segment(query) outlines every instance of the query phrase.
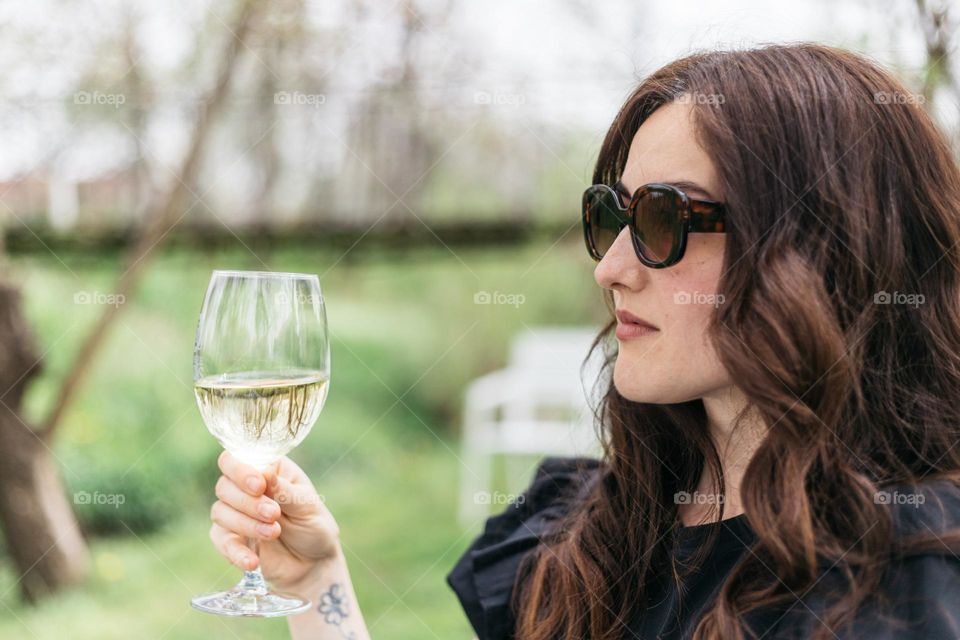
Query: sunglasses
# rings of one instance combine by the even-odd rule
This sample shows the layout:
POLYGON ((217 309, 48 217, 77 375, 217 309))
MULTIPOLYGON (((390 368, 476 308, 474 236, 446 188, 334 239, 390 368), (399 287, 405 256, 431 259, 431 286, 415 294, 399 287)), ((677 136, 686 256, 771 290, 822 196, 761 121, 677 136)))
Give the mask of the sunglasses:
POLYGON ((585 189, 582 200, 582 220, 585 242, 590 256, 597 261, 601 260, 625 226, 629 226, 636 255, 644 265, 654 268, 664 268, 675 264, 683 257, 689 232, 725 233, 725 209, 723 204, 712 201, 691 199, 682 191, 670 185, 659 183, 649 183, 638 188, 627 206, 623 206, 620 193, 612 187, 602 184, 593 185, 585 189))

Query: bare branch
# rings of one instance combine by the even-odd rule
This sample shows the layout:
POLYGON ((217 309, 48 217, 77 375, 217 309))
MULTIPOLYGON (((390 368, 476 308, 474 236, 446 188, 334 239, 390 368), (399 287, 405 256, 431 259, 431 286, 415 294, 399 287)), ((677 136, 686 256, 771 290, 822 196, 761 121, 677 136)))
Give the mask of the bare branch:
MULTIPOLYGON (((244 40, 250 30, 255 4, 254 0, 242 0, 235 26, 231 28, 221 56, 221 64, 214 85, 209 92, 198 114, 189 148, 169 189, 147 206, 142 231, 125 257, 124 270, 114 289, 115 293, 128 300, 139 282, 144 269, 154 251, 162 242, 167 233, 178 221, 177 214, 191 178, 195 173, 211 128, 212 119, 225 101, 238 58, 245 45, 244 40)), ((39 432, 47 442, 51 439, 65 412, 87 374, 98 351, 118 316, 123 305, 106 305, 102 314, 81 347, 56 395, 56 402, 39 432)))

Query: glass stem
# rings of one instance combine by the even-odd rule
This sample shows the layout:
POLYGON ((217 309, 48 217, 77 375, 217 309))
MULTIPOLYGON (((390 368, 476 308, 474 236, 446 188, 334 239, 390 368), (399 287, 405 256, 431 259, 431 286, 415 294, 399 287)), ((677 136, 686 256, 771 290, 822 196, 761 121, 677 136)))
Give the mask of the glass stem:
MULTIPOLYGON (((258 562, 258 564, 253 570, 243 571, 243 577, 237 587, 249 595, 254 596, 263 595, 268 593, 268 587, 258 562)), ((247 545, 255 554, 259 556, 259 546, 257 538, 247 538, 247 545)))

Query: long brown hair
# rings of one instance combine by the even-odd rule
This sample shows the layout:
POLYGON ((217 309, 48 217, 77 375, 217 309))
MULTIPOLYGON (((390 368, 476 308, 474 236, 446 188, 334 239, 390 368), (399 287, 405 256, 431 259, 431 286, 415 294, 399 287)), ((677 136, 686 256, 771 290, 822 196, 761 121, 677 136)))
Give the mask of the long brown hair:
MULTIPOLYGON (((728 229, 724 268, 718 290, 723 296, 708 330, 722 363, 769 430, 746 470, 741 489, 746 516, 757 537, 750 551, 725 580, 718 598, 696 627, 695 638, 741 638, 754 633, 743 623, 746 612, 790 602, 816 583, 820 568, 833 566, 844 579, 815 637, 825 637, 852 618, 894 558, 921 551, 960 549, 960 534, 900 539, 888 507, 874 498, 885 484, 956 476, 960 462, 960 268, 960 174, 943 136, 919 103, 896 78, 870 59, 835 47, 802 43, 695 54, 676 61, 648 76, 629 97, 605 136, 593 176, 594 183, 612 184, 621 177, 634 132, 659 106, 682 97, 691 98, 698 141, 713 159, 727 207, 728 229), (880 296, 900 296, 901 303, 884 304, 880 296)), ((706 470, 722 492, 721 462, 709 436, 702 400, 666 405, 630 402, 618 393, 611 381, 597 415, 604 448, 600 477, 587 495, 525 559, 514 592, 518 639, 619 638, 631 617, 647 605, 654 582, 678 572, 669 558, 678 516, 673 493, 693 490, 706 470)), ((594 349, 610 344, 613 319, 598 336, 594 349)))

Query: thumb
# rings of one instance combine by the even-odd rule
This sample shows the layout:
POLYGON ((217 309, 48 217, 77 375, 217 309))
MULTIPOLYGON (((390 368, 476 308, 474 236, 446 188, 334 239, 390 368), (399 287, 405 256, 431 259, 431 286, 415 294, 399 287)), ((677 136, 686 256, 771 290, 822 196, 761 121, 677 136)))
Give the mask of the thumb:
POLYGON ((292 518, 314 515, 317 511, 321 501, 319 496, 310 484, 292 483, 282 476, 275 475, 268 484, 266 494, 278 503, 283 514, 292 518))

